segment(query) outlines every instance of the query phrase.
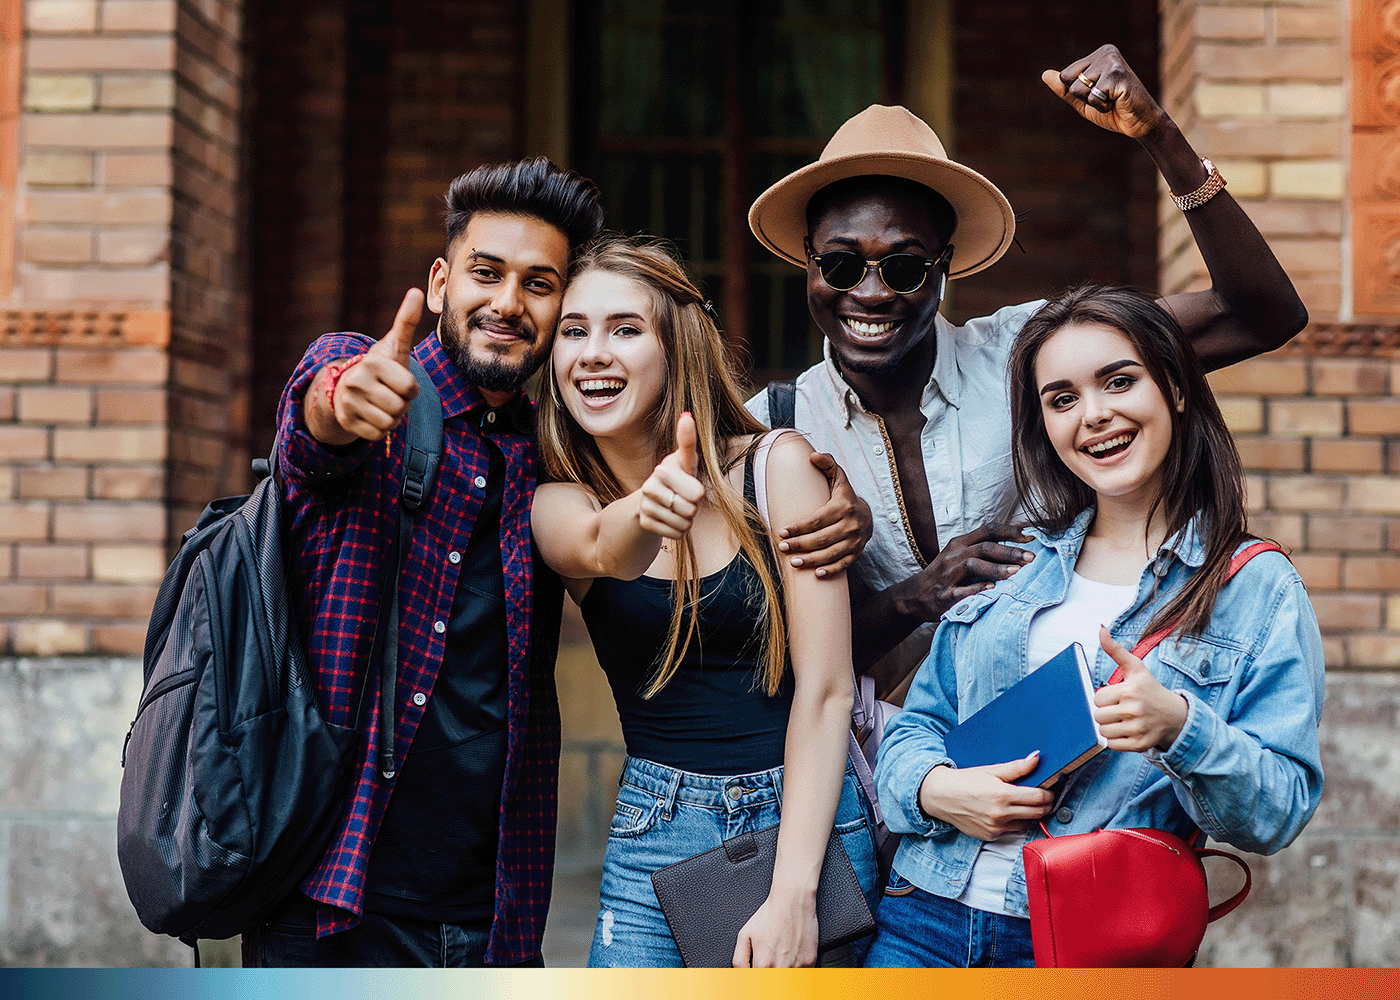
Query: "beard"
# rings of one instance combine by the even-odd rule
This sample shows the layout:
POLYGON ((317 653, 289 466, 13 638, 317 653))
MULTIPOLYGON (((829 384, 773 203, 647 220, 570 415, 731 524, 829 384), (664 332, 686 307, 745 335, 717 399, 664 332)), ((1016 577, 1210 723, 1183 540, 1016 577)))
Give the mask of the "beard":
POLYGON ((465 380, 472 385, 490 392, 518 392, 544 361, 548 353, 547 349, 539 349, 535 342, 536 332, 532 324, 524 317, 516 324, 520 334, 530 342, 530 350, 522 357, 515 360, 490 348, 474 354, 470 345, 469 330, 480 325, 474 314, 466 319, 467 333, 462 330, 445 294, 439 325, 439 339, 449 357, 454 361, 465 380))

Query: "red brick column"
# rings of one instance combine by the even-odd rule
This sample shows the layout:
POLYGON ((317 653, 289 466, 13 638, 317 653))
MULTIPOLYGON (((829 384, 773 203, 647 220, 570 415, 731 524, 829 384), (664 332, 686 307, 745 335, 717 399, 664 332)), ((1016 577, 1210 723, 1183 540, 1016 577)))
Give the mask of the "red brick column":
POLYGON ((238 128, 241 0, 177 4, 174 0, 30 1, 24 5, 22 132, 18 143, 13 284, 0 329, 0 651, 26 655, 138 652, 170 539, 191 522, 192 493, 201 505, 230 474, 228 428, 243 425, 239 372, 246 368, 246 342, 235 262, 234 192, 238 128))

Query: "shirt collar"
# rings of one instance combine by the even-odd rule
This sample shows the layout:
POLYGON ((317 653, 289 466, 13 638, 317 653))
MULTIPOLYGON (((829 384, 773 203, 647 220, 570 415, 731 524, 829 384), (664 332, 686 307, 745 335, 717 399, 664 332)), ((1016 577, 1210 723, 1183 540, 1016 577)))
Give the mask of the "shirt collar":
POLYGON ((956 343, 952 324, 940 313, 935 315, 935 332, 937 349, 932 373, 924 394, 925 404, 931 399, 934 393, 941 392, 946 401, 956 409, 960 407, 963 385, 963 378, 954 347, 956 343))
MULTIPOLYGON (((1153 561, 1154 570, 1159 576, 1164 574, 1173 557, 1191 568, 1198 568, 1204 564, 1205 546, 1201 528, 1201 516, 1198 512, 1189 522, 1161 544, 1153 561)), ((1059 534, 1052 534, 1033 526, 1025 530, 1065 558, 1076 559, 1097 508, 1091 505, 1079 514, 1069 528, 1059 534)))
MULTIPOLYGON (((491 409, 475 386, 469 384, 454 361, 448 356, 436 330, 415 349, 414 353, 431 378, 441 398, 444 419, 464 414, 483 415, 491 409)), ((507 403, 494 410, 505 419, 496 430, 529 435, 533 433, 533 406, 522 391, 507 403)))
MULTIPOLYGON (((951 407, 958 408, 963 382, 954 349, 953 325, 940 314, 935 314, 935 330, 937 348, 933 370, 922 395, 922 405, 926 407, 934 395, 940 392, 951 407)), ((843 402, 845 409, 845 426, 849 427, 855 414, 866 412, 858 394, 845 380, 832 354, 830 340, 823 338, 822 346, 825 372, 835 393, 843 402)))

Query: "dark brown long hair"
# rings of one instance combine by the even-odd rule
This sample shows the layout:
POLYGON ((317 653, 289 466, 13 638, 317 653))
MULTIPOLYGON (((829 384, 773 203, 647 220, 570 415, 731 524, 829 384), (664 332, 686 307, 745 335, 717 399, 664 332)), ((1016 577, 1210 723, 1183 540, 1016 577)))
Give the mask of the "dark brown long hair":
POLYGON ((1084 509, 1095 503, 1095 492, 1062 463, 1046 433, 1034 368, 1040 349, 1050 337, 1069 324, 1097 323, 1117 330, 1131 342, 1169 406, 1172 436, 1162 467, 1161 488, 1148 513, 1148 525, 1161 511, 1169 538, 1199 514, 1205 552, 1203 565, 1146 627, 1145 635, 1169 626, 1185 635, 1199 635, 1206 627, 1235 550, 1248 536, 1243 470, 1235 445, 1192 347, 1175 318, 1150 297, 1131 289, 1086 285, 1055 296, 1027 321, 1013 344, 1010 363, 1013 468, 1020 497, 1035 524, 1049 531, 1064 531, 1084 509), (1172 390, 1178 391, 1183 402, 1180 412, 1173 403, 1172 390))
MULTIPOLYGON (((652 419, 656 434, 656 463, 675 449, 675 424, 683 411, 693 413, 698 436, 699 476, 707 489, 705 502, 714 504, 756 572, 763 591, 765 614, 758 638, 762 655, 757 681, 769 695, 775 694, 785 673, 787 644, 780 583, 768 555, 769 537, 760 531, 766 520, 727 482, 729 439, 756 436, 767 429, 744 408, 737 371, 699 289, 665 245, 653 240, 607 234, 586 249, 571 269, 570 280, 594 269, 632 279, 647 289, 651 299, 653 326, 664 350, 668 378, 652 419)), ((537 435, 545 474, 553 480, 581 484, 606 505, 625 494, 594 442, 563 406, 552 363, 544 366, 537 435)), ((650 698, 673 677, 695 635, 700 575, 690 535, 675 547, 673 610, 666 649, 644 695, 650 698)))

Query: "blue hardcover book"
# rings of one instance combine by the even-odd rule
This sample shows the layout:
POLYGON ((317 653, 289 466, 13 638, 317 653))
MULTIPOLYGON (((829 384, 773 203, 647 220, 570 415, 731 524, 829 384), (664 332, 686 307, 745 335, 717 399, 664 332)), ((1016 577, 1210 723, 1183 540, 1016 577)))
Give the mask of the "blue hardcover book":
POLYGON ((1074 770, 1107 746, 1092 716, 1093 686, 1083 648, 1075 642, 945 734, 946 753, 960 768, 1004 763, 1022 758, 1039 749, 1041 758, 1035 770, 1015 782, 1020 785, 1046 787, 1061 775, 1074 770))

